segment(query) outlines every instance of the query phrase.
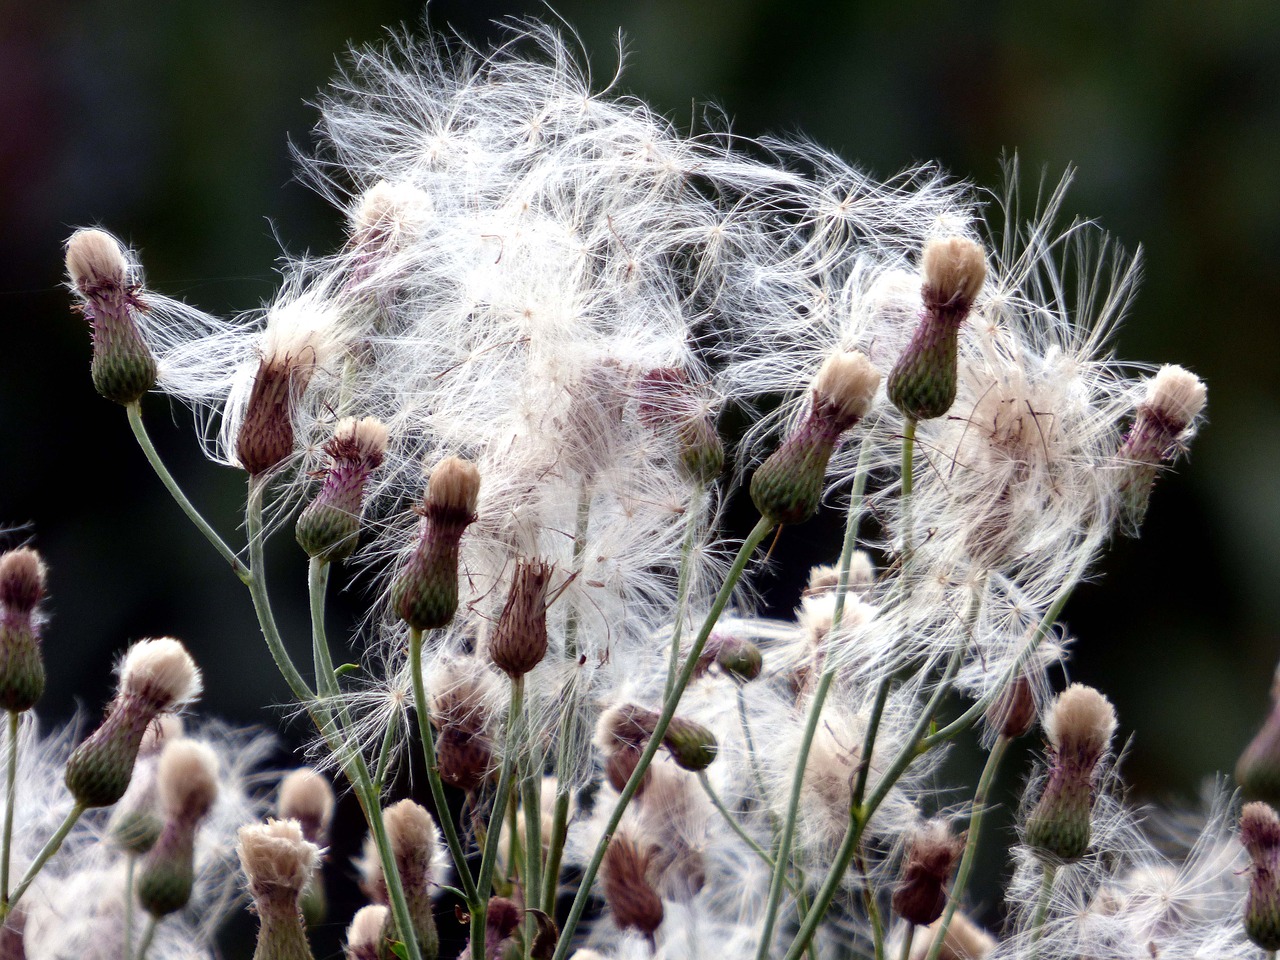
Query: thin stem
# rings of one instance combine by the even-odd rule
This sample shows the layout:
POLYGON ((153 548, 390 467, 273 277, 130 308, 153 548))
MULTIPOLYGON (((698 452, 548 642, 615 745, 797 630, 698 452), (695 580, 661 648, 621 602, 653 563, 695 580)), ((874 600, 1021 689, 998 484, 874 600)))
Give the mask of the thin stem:
POLYGON ((863 880, 863 900, 865 909, 872 928, 873 943, 875 960, 885 960, 885 930, 876 899, 860 838, 854 857, 854 863, 863 880))
POLYGON ((399 715, 394 712, 389 715, 380 750, 374 778, 374 783, 379 793, 381 793, 386 781, 386 776, 398 727, 399 715))
POLYGON ((909 923, 903 939, 903 943, 900 955, 900 960, 909 960, 915 932, 916 926, 909 923))
POLYGON ((150 948, 154 938, 158 924, 158 920, 155 916, 150 916, 136 956, 136 960, 145 960, 146 955, 150 948))
MULTIPOLYGON (((736 694, 739 716, 749 765, 757 792, 762 804, 767 795, 752 732, 747 714, 744 684, 738 684, 736 694)), ((768 804, 764 804, 770 824, 770 829, 776 843, 779 826, 776 818, 768 804)))
POLYGON ((187 498, 160 458, 143 424, 139 400, 126 405, 128 421, 137 441, 150 465, 172 497, 185 514, 210 543, 242 582, 249 583, 249 570, 213 529, 187 498))
POLYGON ((8 714, 8 748, 5 791, 6 803, 3 830, 3 840, 0 849, 0 904, 8 901, 10 875, 10 865, 14 812, 16 801, 16 779, 20 714, 16 711, 10 710, 8 714))
POLYGON ((552 960, 565 960, 571 946, 573 935, 584 911, 608 845, 628 805, 661 744, 682 695, 691 680, 706 641, 728 602, 752 555, 774 526, 771 520, 761 518, 743 543, 698 633, 670 695, 665 700, 663 710, 629 780, 622 790, 583 876, 552 960))
POLYGON ((58 851, 66 837, 87 808, 78 801, 71 809, 62 823, 41 849, 32 862, 23 877, 6 902, 0 908, 0 923, 7 917, 48 860, 58 851))
POLYGON ((699 507, 704 485, 697 482, 691 495, 685 518, 686 527, 678 573, 675 622, 672 631, 668 672, 663 694, 664 698, 669 695, 676 679, 680 656, 680 643, 683 631, 691 576, 693 548, 701 521, 699 507))
POLYGON ((426 763, 428 782, 437 812, 437 818, 441 825, 470 909, 475 910, 481 908, 485 902, 479 892, 466 859, 466 855, 457 831, 440 776, 434 736, 422 674, 422 631, 410 629, 410 668, 418 726, 426 763))
POLYGON ((135 895, 134 890, 134 879, 137 856, 130 852, 126 857, 126 878, 124 894, 123 960, 133 960, 132 945, 132 933, 135 895))
POLYGON ((313 661, 316 689, 321 696, 327 698, 337 698, 339 691, 330 653, 324 623, 324 612, 330 564, 312 556, 308 566, 308 582, 312 631, 313 661))
POLYGON ((870 762, 878 735, 878 730, 892 682, 892 674, 882 679, 877 689, 876 696, 869 719, 867 731, 861 750, 861 760, 859 764, 856 781, 852 797, 853 807, 861 806, 871 766, 870 762))
MULTIPOLYGON (((711 784, 705 771, 699 771, 697 775, 702 788, 714 806, 734 833, 772 870, 774 865, 774 860, 742 827, 724 804, 711 784)), ((795 886, 788 879, 787 886, 794 894, 795 886)))
POLYGON ((570 797, 569 791, 561 789, 561 785, 557 781, 557 795, 553 814, 552 829, 548 843, 548 855, 542 880, 542 911, 554 918, 559 882, 559 876, 563 849, 567 834, 567 826, 570 797))
POLYGON ((902 437, 901 464, 901 486, 900 505, 902 520, 902 548, 901 552, 903 573, 905 573, 910 560, 914 533, 911 509, 912 505, 914 458, 914 443, 916 435, 916 420, 907 419, 902 437))
POLYGON ((1038 945, 1043 933, 1043 928, 1047 915, 1057 871, 1057 865, 1052 863, 1043 863, 1043 876, 1036 911, 1033 918, 1031 932, 1031 956, 1033 960, 1038 951, 1038 945))
MULTIPOLYGON (((542 856, 541 823, 541 789, 540 778, 535 778, 529 768, 531 764, 525 763, 522 770, 520 791, 525 825, 525 858, 526 866, 525 889, 525 903, 536 904, 541 902, 542 856)), ((532 912, 526 914, 525 956, 528 957, 537 928, 537 919, 532 912)))
MULTIPOLYGON (((484 897, 491 891, 496 864, 502 823, 511 791, 516 754, 518 750, 524 694, 524 677, 512 677, 511 682, 511 695, 507 721, 506 742, 497 791, 491 813, 481 863, 478 890, 484 897)), ((471 909, 470 943, 473 958, 486 956, 484 945, 487 905, 487 899, 471 909)))
POLYGON ((985 764, 976 790, 963 854, 946 908, 933 938, 926 960, 938 960, 950 924, 967 886, 978 851, 982 828, 992 785, 997 771, 1011 741, 1009 737, 999 736, 994 744, 985 764))

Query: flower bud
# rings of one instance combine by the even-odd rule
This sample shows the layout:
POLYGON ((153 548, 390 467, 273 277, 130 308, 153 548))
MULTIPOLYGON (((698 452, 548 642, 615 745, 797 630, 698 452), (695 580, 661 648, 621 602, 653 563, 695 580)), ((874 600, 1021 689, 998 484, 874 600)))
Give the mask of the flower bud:
POLYGON ((356 912, 348 929, 345 956, 346 960, 385 960, 388 954, 384 949, 389 928, 389 910, 385 905, 367 905, 356 912))
MULTIPOLYGON (((310 768, 303 767, 290 772, 280 782, 277 809, 280 818, 298 821, 305 840, 314 844, 323 851, 328 847, 330 825, 335 805, 334 790, 325 778, 310 768)), ((319 867, 304 889, 301 899, 301 905, 307 925, 312 928, 323 922, 327 913, 323 869, 319 867)))
POLYGON ((717 741, 713 733, 704 726, 677 716, 672 718, 663 738, 663 744, 677 765, 689 771, 696 772, 706 769, 714 760, 718 751, 717 741))
POLYGON ((1280 699, 1273 696, 1271 712, 1257 733, 1245 749, 1238 761, 1235 772, 1236 781, 1246 797, 1271 803, 1280 802, 1280 699))
POLYGON ((194 881, 194 844, 196 831, 211 809, 218 792, 217 757, 209 746, 185 739, 169 741, 161 754, 157 779, 164 818, 163 831, 142 862, 136 889, 139 901, 152 916, 158 919, 185 906, 190 898, 194 881))
POLYGON ((751 480, 750 491, 754 503, 762 515, 776 523, 795 524, 811 518, 818 510, 828 462, 842 434, 858 423, 870 409, 881 375, 864 354, 857 352, 840 352, 827 359, 812 383, 810 411, 795 431, 756 471, 751 480))
POLYGON ((924 248, 921 265, 923 314, 910 342, 898 359, 889 377, 887 388, 890 401, 909 421, 921 421, 944 416, 953 405, 957 390, 958 333, 985 281, 986 266, 982 247, 968 238, 951 237, 930 241, 924 248))
POLYGON ((14 712, 23 712, 35 705, 44 691, 46 675, 42 657, 37 605, 44 599, 47 577, 46 568, 38 553, 30 548, 24 547, 9 551, 0 556, 0 708, 14 712))
POLYGON ((704 486, 713 482, 723 469, 725 454, 723 442, 719 436, 710 410, 696 387, 692 386, 685 371, 679 368, 666 367, 650 370, 641 377, 637 387, 640 418, 658 432, 673 431, 678 448, 681 467, 686 477, 704 486))
POLYGON ((999 694, 992 702, 986 713, 987 724, 1001 736, 1010 739, 1016 739, 1026 734, 1034 725, 1038 717, 1036 706, 1030 682, 1025 673, 1020 672, 999 694))
POLYGON ((1118 453, 1123 472, 1120 487, 1122 514, 1127 530, 1136 531, 1144 518, 1157 474, 1162 464, 1172 460, 1184 449, 1205 406, 1207 393, 1204 383, 1192 373, 1177 365, 1165 365, 1147 382, 1144 399, 1138 405, 1133 423, 1118 453))
POLYGON ((423 630, 445 627, 453 619, 458 603, 458 575, 459 543, 464 530, 475 518, 480 482, 479 473, 473 465, 456 457, 447 457, 431 470, 423 507, 415 508, 422 517, 418 542, 405 561, 392 587, 391 600, 395 613, 413 629, 423 630))
POLYGON ((504 607, 494 631, 488 642, 489 655, 494 664, 514 679, 531 671, 546 655, 548 643, 546 616, 547 603, 546 594, 553 568, 550 563, 540 560, 526 560, 522 558, 517 561, 512 584, 504 607))
POLYGON ((103 230, 88 229, 76 231, 67 243, 66 267, 74 289, 84 298, 83 311, 91 324, 93 339, 92 377, 95 388, 102 396, 122 404, 133 403, 154 386, 157 378, 157 365, 137 326, 135 313, 146 309, 138 297, 137 285, 130 279, 130 266, 118 242, 103 230))
POLYGON ((159 838, 164 826, 158 788, 158 763, 160 754, 167 743, 183 736, 183 725, 180 717, 168 715, 159 718, 147 727, 142 739, 129 788, 113 810, 108 829, 112 840, 119 848, 134 856, 147 853, 159 838))
POLYGON ((344 418, 336 425, 333 436, 324 448, 331 461, 321 489, 300 515, 295 528, 296 539, 309 556, 328 562, 348 558, 357 546, 366 480, 383 461, 387 445, 387 429, 377 418, 367 417, 358 421, 353 418, 344 418))
POLYGON ((425 960, 434 960, 439 950, 438 936, 433 916, 431 898, 433 859, 438 842, 436 822, 425 808, 409 799, 405 799, 384 810, 384 822, 403 888, 416 938, 425 960))
MULTIPOLYGON (((625 704, 605 711, 598 722, 596 740, 608 756, 629 750, 639 755, 656 729, 660 714, 631 704, 625 704)), ((663 737, 663 745, 677 765, 693 772, 703 771, 714 760, 717 753, 717 742, 713 733, 701 725, 678 716, 672 718, 663 737)))
MULTIPOLYGON (((520 960, 519 944, 515 936, 522 923, 524 914, 517 903, 505 897, 492 897, 488 903, 486 915, 485 950, 485 960, 520 960)), ((469 943, 458 956, 458 960, 470 960, 472 955, 469 943)))
POLYGON ((714 664, 727 674, 742 682, 748 682, 757 678, 762 670, 762 655, 759 647, 754 643, 744 638, 722 633, 712 633, 704 646, 697 668, 696 676, 701 676, 714 664))
POLYGON ((908 923, 924 926, 932 923, 941 916, 947 901, 946 887, 964 850, 964 840, 951 834, 949 825, 942 820, 932 820, 914 832, 910 839, 900 882, 892 897, 893 910, 908 923))
POLYGON ((66 784, 78 803, 86 807, 108 806, 120 799, 128 787, 143 736, 148 726, 161 714, 179 709, 200 694, 201 674, 182 644, 171 638, 138 641, 127 652, 121 666, 117 693, 102 724, 70 755, 65 774, 66 784))
POLYGON ((610 840, 601 867, 605 901, 619 929, 635 929, 645 936, 652 946, 655 942, 655 933, 665 917, 662 901, 647 877, 651 855, 628 836, 620 832, 610 840))
POLYGON ((1081 684, 1072 684, 1053 702, 1042 724, 1050 743, 1048 781, 1025 826, 1024 841, 1040 858, 1064 862, 1078 861, 1087 852, 1090 840, 1095 768, 1108 750, 1116 724, 1114 708, 1100 692, 1081 684))
POLYGON ((304 930, 299 904, 300 894, 319 863, 319 848, 305 840, 296 821, 270 819, 265 824, 244 826, 239 830, 237 850, 259 921, 259 931, 254 960, 314 960, 304 930))
POLYGON ((1250 882, 1244 917, 1245 931, 1252 941, 1265 950, 1274 952, 1280 948, 1280 819, 1273 808, 1263 802, 1253 802, 1245 805, 1241 813, 1240 840, 1250 858, 1250 882))
POLYGON ((428 686, 431 712, 430 721, 439 733, 436 748, 438 769, 444 782, 468 793, 473 792, 490 778, 494 770, 491 719, 488 698, 495 679, 492 672, 482 668, 470 658, 444 663, 428 686))

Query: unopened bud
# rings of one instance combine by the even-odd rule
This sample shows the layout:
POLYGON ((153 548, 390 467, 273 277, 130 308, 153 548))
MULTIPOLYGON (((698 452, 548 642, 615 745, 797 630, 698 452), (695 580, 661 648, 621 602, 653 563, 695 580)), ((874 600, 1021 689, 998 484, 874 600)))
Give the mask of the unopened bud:
POLYGON ((384 949, 389 928, 389 909, 383 905, 367 905, 356 912, 348 929, 345 950, 345 960, 384 960, 388 954, 384 949))
POLYGON ((265 824, 242 827, 239 832, 237 850, 259 921, 259 930, 254 960, 312 960, 313 956, 307 941, 299 906, 300 894, 319 863, 319 849, 304 839, 299 825, 294 821, 268 820, 265 824))
POLYGON ((1136 409, 1134 421, 1118 454, 1123 471, 1120 489, 1124 521, 1127 529, 1134 532, 1144 519, 1155 480, 1161 465, 1174 459, 1183 450, 1195 431, 1195 425, 1205 406, 1207 393, 1204 383, 1192 373, 1177 365, 1165 365, 1147 382, 1145 396, 1136 409))
POLYGON ((1090 842, 1095 769, 1109 748, 1116 724, 1114 708, 1100 692, 1080 684, 1073 684, 1058 697, 1047 712, 1043 726, 1050 743, 1048 781, 1025 826, 1025 843, 1041 857, 1071 863, 1085 856, 1090 842))
POLYGON ((488 646, 490 657, 494 664, 513 678, 521 677, 539 664, 546 655, 548 644, 546 617, 547 604, 546 594, 553 568, 550 563, 539 560, 526 560, 518 559, 509 594, 488 646))
POLYGON ((47 577, 45 565, 35 550, 24 547, 9 551, 0 556, 0 709, 22 713, 35 705, 44 691, 46 676, 42 657, 37 606, 44 599, 47 577))
POLYGON ((687 770, 696 772, 706 769, 714 760, 718 751, 717 741, 713 733, 704 726, 677 716, 672 718, 663 738, 663 745, 677 764, 687 770))
POLYGON ((189 740, 180 739, 168 742, 161 755, 158 773, 158 787, 164 819, 163 831, 142 862, 137 888, 138 900, 153 917, 159 918, 185 907, 190 898, 194 882, 194 846, 196 831, 211 809, 218 791, 216 754, 206 745, 189 740))
POLYGON ((1250 858, 1250 883, 1244 918, 1245 931, 1251 940, 1265 950, 1274 952, 1280 948, 1280 818, 1272 807, 1262 802, 1253 802, 1245 805, 1241 813, 1240 840, 1250 858))
POLYGON ((709 484, 722 472, 725 456, 724 445, 718 433, 709 407, 697 388, 691 384, 685 371, 679 368, 666 367, 650 370, 641 377, 637 389, 639 397, 639 411, 641 419, 656 430, 673 430, 678 445, 680 462, 686 477, 704 485, 709 484))
POLYGON ((128 787, 143 736, 148 726, 161 714, 178 709, 199 695, 201 687, 200 673, 182 644, 171 638, 138 641, 127 652, 121 666, 118 690, 105 719, 98 729, 79 745, 68 760, 65 777, 68 788, 79 804, 88 807, 108 806, 120 799, 128 787))
POLYGON ((1261 728, 1248 745, 1240 757, 1235 770, 1236 780, 1246 797, 1271 803, 1280 802, 1280 699, 1273 700, 1271 711, 1261 728))
POLYGON ((494 769, 490 710, 487 703, 495 677, 492 671, 483 668, 470 657, 442 664, 429 685, 430 721, 439 733, 436 748, 438 769, 444 782, 468 793, 473 792, 490 778, 494 769))
MULTIPOLYGON (((626 704, 604 711, 597 725, 596 741, 608 755, 628 750, 635 751, 638 757, 656 729, 660 714, 633 704, 626 704)), ((717 742, 713 733, 702 725, 680 717, 672 717, 661 742, 677 765, 694 772, 704 770, 714 759, 717 752, 717 742)))
POLYGON ((465 529, 475 518, 481 476, 473 465, 456 457, 447 457, 431 470, 424 504, 416 509, 422 517, 418 542, 405 561, 392 587, 391 600, 395 613, 412 628, 425 631, 446 626, 453 620, 458 604, 458 577, 459 543, 465 529))
POLYGON ((415 936, 425 960, 434 960, 439 951, 439 940, 433 916, 431 899, 432 879, 432 862, 437 844, 437 828, 434 820, 426 808, 406 798, 383 811, 387 834, 402 884, 415 936))
POLYGON ((601 867, 605 901, 619 929, 635 929, 648 938, 652 946, 655 940, 655 932, 664 920, 663 903, 647 877, 651 854, 625 834, 619 833, 609 842, 601 867))
POLYGON ((986 713, 987 724, 1000 735, 1008 739, 1016 739, 1026 734, 1034 725, 1038 717, 1035 701, 1030 681, 1024 673, 1019 673, 999 694, 991 704, 986 713))
POLYGON ((696 676, 701 676, 714 664, 727 674, 742 682, 748 682, 757 678, 762 670, 762 655, 759 647, 754 643, 744 638, 722 633, 712 633, 704 646, 702 655, 699 659, 696 676))
POLYGON ((910 342, 898 359, 889 377, 887 388, 890 401, 910 421, 922 421, 944 416, 953 405, 957 390, 958 333, 985 281, 986 266, 982 247, 968 238, 951 237, 930 241, 924 248, 921 265, 924 312, 910 342))
POLYGON ((119 848, 135 856, 148 852, 162 833, 164 825, 159 806, 158 779, 158 763, 160 754, 167 743, 180 739, 184 733, 181 717, 166 714, 149 725, 142 739, 129 788, 114 808, 108 828, 112 840, 119 848))
MULTIPOLYGON (((283 778, 280 783, 277 810, 280 818, 294 820, 299 823, 305 839, 323 850, 328 846, 328 834, 335 804, 333 788, 323 776, 310 768, 305 767, 294 770, 283 778)), ((301 898, 301 907, 308 927, 315 927, 323 922, 327 913, 323 869, 318 868, 304 889, 301 898)))
POLYGON ((145 309, 130 274, 130 266, 118 242, 103 230, 88 229, 75 232, 67 243, 66 265, 73 287, 84 299, 83 312, 91 324, 93 339, 92 377, 95 388, 102 396, 122 404, 132 404, 156 384, 157 365, 138 328, 135 314, 145 309))
POLYGON ((344 418, 336 425, 333 436, 324 448, 331 461, 321 489, 300 515, 295 530, 297 541, 310 556, 329 563, 350 556, 357 544, 366 480, 383 461, 387 445, 387 430, 382 422, 371 416, 358 421, 353 418, 344 418))
MULTIPOLYGON (((485 960, 519 960, 519 945, 515 935, 522 923, 524 914, 518 904, 506 897, 492 897, 488 903, 486 915, 485 944, 485 960)), ((469 943, 458 956, 458 960, 471 960, 472 955, 469 943)))
POLYGON ((964 839, 952 835, 948 823, 934 819, 915 832, 910 839, 900 882, 892 897, 892 904, 896 913, 909 923, 924 926, 932 923, 941 916, 947 901, 946 887, 964 850, 964 839))
POLYGON ((750 491, 754 503, 762 515, 776 523, 795 524, 811 518, 818 510, 828 462, 842 435, 860 421, 871 406, 882 375, 861 352, 842 352, 828 358, 812 383, 810 410, 799 426, 756 471, 751 480, 750 491))

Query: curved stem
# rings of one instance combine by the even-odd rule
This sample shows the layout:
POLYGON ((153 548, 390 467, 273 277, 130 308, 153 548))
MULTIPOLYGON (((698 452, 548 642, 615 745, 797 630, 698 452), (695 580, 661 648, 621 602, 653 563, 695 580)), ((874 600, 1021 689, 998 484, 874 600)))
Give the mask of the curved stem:
POLYGON ((58 851, 66 837, 87 809, 83 804, 77 802, 69 812, 64 820, 35 857, 21 880, 6 903, 0 909, 0 923, 6 918, 23 895, 48 860, 58 851))
POLYGON ((262 502, 266 482, 250 478, 246 511, 246 522, 251 572, 246 582, 249 589, 259 624, 274 662, 297 700, 305 704, 315 699, 315 694, 298 671, 287 651, 276 624, 265 584, 264 541, 262 525, 262 502))
POLYGON ((483 908, 485 902, 478 890, 466 859, 466 855, 457 831, 440 776, 434 737, 422 674, 422 631, 410 629, 410 668, 418 726, 426 763, 428 781, 435 807, 469 907, 472 911, 483 908))
POLYGON ((161 460, 143 424, 139 400, 126 405, 128 421, 137 441, 150 465, 179 507, 227 563, 242 582, 249 583, 250 572, 190 502, 161 460))
POLYGON ((1011 740, 1003 735, 996 740, 984 766, 975 794, 966 840, 966 844, 946 908, 933 938, 926 960, 938 960, 950 924, 965 891, 977 855, 983 822, 993 781, 1011 740))
POLYGON ((684 626, 691 574, 691 560, 694 544, 701 521, 699 508, 703 490, 702 483, 697 483, 692 493, 686 515, 686 527, 679 566, 676 603, 676 614, 670 642, 670 653, 667 678, 663 693, 664 698, 669 695, 676 679, 680 656, 680 643, 684 626))
MULTIPOLYGON (((754 840, 736 820, 715 791, 704 770, 698 772, 697 776, 704 791, 714 806, 734 833, 772 870, 774 866, 773 858, 754 840)), ((787 883, 788 889, 794 893, 796 887, 789 879, 787 883)))
POLYGON ((682 695, 691 680, 706 641, 728 602, 754 551, 775 526, 771 520, 761 518, 743 543, 702 625, 676 682, 665 702, 662 712, 631 776, 621 792, 591 859, 586 868, 560 937, 553 960, 565 960, 571 947, 573 934, 585 908, 608 845, 628 805, 661 744, 682 695))
POLYGON ((16 711, 10 710, 8 714, 8 753, 7 757, 5 793, 6 803, 3 830, 2 848, 0 848, 0 903, 8 902, 10 874, 10 865, 14 812, 16 801, 16 779, 20 714, 16 711))
MULTIPOLYGON (((511 696, 507 722, 506 741, 498 786, 490 816, 481 863, 477 889, 484 898, 492 889, 493 877, 496 866, 502 824, 511 790, 515 758, 518 749, 524 693, 524 677, 516 677, 511 679, 511 696)), ((484 957, 487 910, 487 898, 471 911, 470 943, 472 957, 484 957)))
POLYGON ((158 922, 157 917, 151 916, 148 921, 143 937, 140 943, 137 955, 135 960, 145 960, 146 955, 154 939, 158 922))
POLYGON ((1057 870, 1057 865, 1046 862, 1043 866, 1043 877, 1036 911, 1032 921, 1030 958, 1034 960, 1038 952, 1038 945, 1043 933, 1043 928, 1047 915, 1057 870))

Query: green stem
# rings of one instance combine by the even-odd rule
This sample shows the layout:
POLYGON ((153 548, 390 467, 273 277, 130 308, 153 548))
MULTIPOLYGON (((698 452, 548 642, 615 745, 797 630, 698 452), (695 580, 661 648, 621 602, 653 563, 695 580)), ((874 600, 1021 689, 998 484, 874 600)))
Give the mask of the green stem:
POLYGON ((914 531, 911 511, 913 490, 914 450, 914 443, 916 435, 917 422, 909 418, 905 424, 902 441, 901 462, 901 493, 900 498, 902 522, 902 573, 905 574, 910 561, 914 531))
POLYGON ((982 827, 994 778, 1011 740, 1004 736, 999 736, 994 744, 985 764, 975 793, 965 847, 947 905, 931 944, 926 960, 938 960, 950 924, 966 889, 978 851, 982 827))
MULTIPOLYGON (((481 862, 478 889, 482 896, 487 896, 492 887, 498 852, 502 824, 511 790, 516 755, 518 751, 524 694, 524 677, 512 677, 511 682, 511 696, 507 722, 506 741, 498 786, 490 816, 481 862)), ((484 957, 487 907, 487 899, 471 909, 470 941, 472 957, 484 957)))
POLYGON ((82 804, 76 803, 61 824, 35 857, 21 880, 8 899, 0 908, 0 923, 6 918, 23 895, 48 860, 56 853, 71 830, 76 824, 87 808, 82 804))
POLYGON ((9 894, 10 866, 14 813, 16 801, 16 779, 20 714, 16 711, 10 710, 8 714, 8 748, 5 791, 6 803, 4 822, 2 847, 0 847, 0 903, 7 903, 9 894))
POLYGON ((1038 952, 1038 944, 1042 936, 1044 925, 1047 915, 1058 865, 1046 862, 1043 866, 1043 877, 1036 910, 1032 923, 1030 944, 1031 948, 1030 956, 1033 960, 1038 952))
POLYGON ((672 631, 668 672, 663 694, 664 699, 669 695, 676 679, 680 656, 680 644, 685 620, 692 565, 690 561, 701 520, 699 507, 703 491, 702 483, 697 483, 694 487, 686 514, 686 527, 678 573, 675 622, 672 631))
POLYGON ((563 848, 567 835, 567 825, 570 802, 570 792, 562 789, 557 781, 557 797, 553 815, 552 830, 548 844, 548 855, 542 880, 542 911, 550 916, 554 917, 559 884, 559 877, 563 848))
POLYGON ((135 960, 145 960, 146 955, 150 948, 154 938, 158 924, 157 917, 151 916, 148 921, 143 937, 140 943, 137 955, 135 960))
POLYGON ((434 736, 422 674, 422 631, 410 629, 410 668, 419 733, 425 757, 429 787, 446 840, 470 910, 481 909, 486 902, 479 892, 466 859, 466 855, 456 828, 440 776, 434 736))
POLYGON ((743 543, 698 633, 670 695, 666 698, 662 712, 629 780, 622 790, 580 883, 552 960, 565 960, 571 947, 573 935, 584 911, 608 845, 628 805, 661 744, 682 695, 691 680, 706 641, 727 604, 752 555, 774 526, 771 520, 761 518, 743 543))
MULTIPOLYGON (((542 857, 541 823, 541 778, 534 775, 530 763, 524 763, 522 769, 520 793, 525 825, 525 854, 526 871, 524 895, 526 903, 537 904, 541 902, 542 857)), ((537 918, 530 911, 526 917, 525 957, 529 958, 533 940, 537 930, 537 918)))
MULTIPOLYGON (((724 804, 712 786, 705 771, 699 771, 697 775, 702 788, 714 806, 734 833, 772 870, 774 866, 774 860, 742 827, 724 804)), ((795 885, 788 880, 787 885, 789 890, 795 892, 795 885)))
POLYGON ((764 807, 770 823, 770 830, 776 844, 779 827, 776 817, 765 799, 768 795, 765 786, 757 752, 747 713, 744 684, 738 684, 736 694, 739 716, 749 765, 760 802, 764 807))
POLYGON ((908 924, 906 932, 903 939, 903 944, 900 956, 900 960, 910 960, 911 950, 912 945, 916 928, 914 924, 908 924))
POLYGON ((137 856, 129 852, 126 856, 126 879, 124 891, 124 905, 123 960, 133 960, 132 945, 132 933, 135 895, 134 888, 134 879, 137 856))
POLYGON ((396 734, 398 730, 399 716, 397 712, 391 712, 388 717, 387 726, 379 752, 374 781, 376 787, 380 794, 385 786, 386 778, 396 734))
POLYGON ((308 566, 308 583, 312 629, 313 665, 317 693, 323 698, 337 698, 339 691, 328 646, 324 620, 324 612, 330 564, 312 556, 308 566))
POLYGON ((250 572, 190 502, 161 460, 143 424, 139 400, 126 405, 128 421, 137 441, 150 465, 172 497, 185 514, 210 543, 242 582, 249 583, 250 572))
POLYGON ((885 932, 883 922, 881 918, 864 853, 860 839, 854 858, 854 863, 863 880, 863 903, 872 928, 873 943, 875 960, 885 960, 885 932))

